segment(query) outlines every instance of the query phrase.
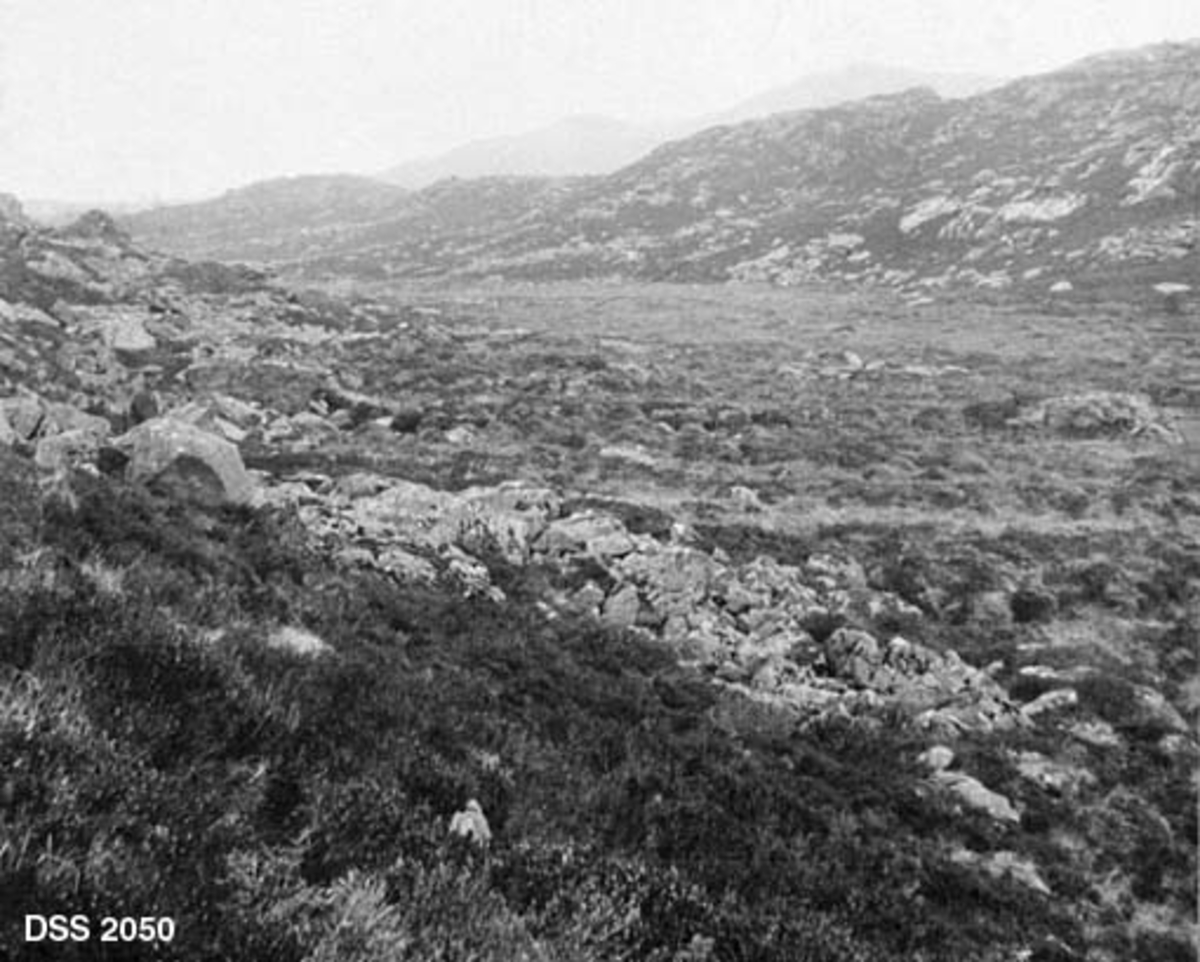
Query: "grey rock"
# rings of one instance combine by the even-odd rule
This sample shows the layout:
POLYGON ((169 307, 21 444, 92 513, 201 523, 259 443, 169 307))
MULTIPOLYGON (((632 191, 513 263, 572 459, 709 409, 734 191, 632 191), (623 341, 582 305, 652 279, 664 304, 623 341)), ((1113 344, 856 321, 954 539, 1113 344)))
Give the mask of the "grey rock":
POLYGON ((1030 889, 1044 895, 1051 895, 1051 889, 1039 873, 1036 863, 1007 850, 986 854, 977 853, 960 847, 950 855, 950 860, 957 864, 976 868, 995 878, 1009 878, 1030 889))
POLYGON ((130 457, 125 473, 131 481, 156 482, 164 485, 178 496, 207 503, 250 504, 255 500, 256 485, 246 470, 236 446, 221 438, 184 422, 165 417, 149 420, 114 441, 115 445, 130 457))
POLYGON ((35 453, 35 463, 44 470, 60 472, 81 464, 95 461, 105 435, 88 429, 77 428, 41 438, 37 442, 35 453))
POLYGON ((39 398, 27 394, 7 399, 0 403, 0 411, 9 427, 19 440, 30 440, 37 434, 46 415, 46 408, 39 398))
POLYGON ((934 772, 938 772, 948 769, 955 759, 955 754, 952 749, 944 745, 934 745, 918 756, 917 761, 934 772))
POLYGON ((1095 784, 1097 779, 1088 769, 1075 765, 1054 760, 1036 752, 1028 751, 1017 754, 1015 767, 1022 776, 1044 788, 1059 794, 1074 793, 1082 787, 1095 784))
POLYGON ((842 628, 834 632, 825 643, 825 658, 827 666, 836 676, 852 680, 865 687, 870 685, 877 669, 883 662, 883 656, 877 641, 867 632, 856 629, 842 628))
POLYGON ((962 772, 942 770, 934 773, 931 777, 934 782, 957 797, 960 801, 969 807, 982 812, 995 820, 1014 824, 1020 822, 1020 814, 1008 798, 987 788, 978 780, 962 772))
POLYGON ((1078 694, 1074 688, 1060 688, 1045 692, 1030 702, 1021 707, 1021 714, 1031 719, 1047 713, 1061 711, 1073 707, 1078 704, 1078 694))
POLYGON ((634 550, 634 542, 622 524, 617 519, 600 514, 588 512, 553 521, 541 535, 536 546, 540 552, 554 556, 565 554, 586 554, 600 558, 617 558, 628 554, 634 550))
POLYGON ((640 608, 640 600, 638 592, 635 586, 626 584, 613 593, 605 600, 602 608, 601 617, 606 624, 618 628, 630 628, 636 624, 640 608))

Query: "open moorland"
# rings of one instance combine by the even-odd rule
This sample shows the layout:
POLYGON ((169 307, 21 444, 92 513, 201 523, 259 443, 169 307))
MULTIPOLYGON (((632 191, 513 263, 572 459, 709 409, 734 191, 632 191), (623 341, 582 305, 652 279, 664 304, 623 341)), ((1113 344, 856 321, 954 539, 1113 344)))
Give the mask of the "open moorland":
POLYGON ((116 221, 100 211, 50 230, 0 194, 0 959, 567 962, 1180 962, 1196 958, 1200 683, 1200 42, 1107 54, 954 102, 921 90, 717 127, 665 145, 618 172, 586 177, 448 179, 414 192, 359 176, 291 177, 116 221), (90 919, 92 939, 30 938, 30 918, 90 919), (104 917, 151 921, 116 943, 100 940, 104 917))
POLYGON ((1192 959, 1196 932, 1197 631, 1200 627, 1200 357, 1194 304, 971 295, 924 304, 846 286, 336 283, 300 289, 247 270, 147 254, 100 214, 57 232, 10 222, 4 236, 0 652, 0 943, 7 958, 145 958, 147 945, 28 944, 20 922, 29 913, 170 917, 177 933, 152 954, 167 959, 828 960, 1192 959), (452 815, 477 798, 494 835, 487 850, 447 833, 452 815))

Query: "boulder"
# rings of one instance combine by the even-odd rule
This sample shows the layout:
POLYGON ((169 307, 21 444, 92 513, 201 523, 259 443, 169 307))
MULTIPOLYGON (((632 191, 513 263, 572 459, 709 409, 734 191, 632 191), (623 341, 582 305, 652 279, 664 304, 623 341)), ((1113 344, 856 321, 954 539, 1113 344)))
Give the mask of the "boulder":
POLYGON ((960 848, 950 854, 950 860, 957 864, 982 870, 994 878, 1008 878, 1043 895, 1051 895, 1051 889, 1040 875, 1036 864, 1031 860, 1022 858, 1012 851, 1001 851, 985 855, 960 848))
POLYGON ((1180 733, 1190 733, 1190 728, 1180 713, 1161 692, 1149 687, 1140 685, 1134 687, 1134 704, 1127 723, 1130 728, 1162 734, 1173 732, 1180 733))
POLYGON ((332 650, 326 641, 306 629, 294 626, 281 626, 274 627, 268 635, 266 641, 268 647, 304 656, 316 656, 332 650))
POLYGON ((40 438, 37 442, 35 453, 35 463, 44 470, 60 472, 85 462, 96 462, 104 435, 87 429, 74 429, 40 438))
POLYGON ((41 399, 31 395, 21 395, 0 401, 0 414, 18 440, 30 440, 39 432, 46 413, 41 399))
POLYGON ((1102 748, 1116 748, 1122 746, 1123 740, 1110 723, 1101 720, 1080 721, 1071 726, 1069 730, 1071 735, 1087 744, 1102 748))
POLYGON ((463 838, 480 847, 485 848, 491 843, 492 833, 487 820, 478 801, 472 798, 467 804, 464 810, 456 812, 450 822, 449 831, 452 836, 463 838))
POLYGON ((262 421, 263 415, 261 410, 254 405, 226 394, 216 394, 209 399, 211 404, 220 415, 229 421, 244 429, 257 425, 262 421))
POLYGON ((870 685, 878 667, 882 665, 883 659, 878 643, 869 633, 860 630, 848 628, 840 628, 831 635, 825 644, 825 662, 832 673, 865 687, 870 685))
POLYGON ((1021 775, 1045 789, 1058 794, 1067 794, 1075 792, 1082 786, 1095 784, 1096 777, 1087 769, 1054 760, 1036 752, 1026 751, 1017 754, 1015 767, 1021 775))
POLYGON ((917 761, 928 768, 933 772, 939 772, 948 769, 955 759, 955 752, 947 746, 941 745, 935 745, 918 755, 917 761))
POLYGON ((1027 718, 1035 718, 1048 712, 1061 711, 1075 706, 1078 702, 1078 694, 1074 688, 1058 688, 1045 692, 1030 702, 1021 707, 1021 713, 1027 718))
POLYGON ((990 591, 975 595, 971 602, 971 621, 975 624, 983 627, 996 628, 1008 627, 1013 622, 1013 613, 1009 596, 1004 591, 990 591))
POLYGON ((116 440, 115 445, 130 457, 125 474, 130 481, 151 482, 165 487, 183 498, 209 504, 250 504, 255 498, 255 484, 245 468, 236 445, 187 423, 167 417, 159 417, 141 424, 116 440))
POLYGON ((601 617, 606 624, 618 628, 630 628, 636 624, 640 608, 640 600, 638 592, 635 586, 627 584, 618 589, 605 600, 601 612, 601 617))
POLYGON ((934 783, 949 791, 967 806, 988 815, 995 820, 1015 824, 1020 822, 1020 814, 1008 798, 989 789, 976 779, 962 772, 941 770, 931 776, 934 783))
POLYGON ((539 552, 554 556, 566 554, 586 554, 599 558, 614 558, 629 554, 634 548, 634 542, 625 528, 618 519, 594 512, 584 512, 553 521, 541 535, 535 547, 539 552))
POLYGON ((106 438, 111 433, 111 425, 106 418, 84 412, 68 404, 48 402, 44 404, 45 415, 38 429, 39 436, 45 437, 70 431, 77 431, 87 433, 99 438, 106 438))

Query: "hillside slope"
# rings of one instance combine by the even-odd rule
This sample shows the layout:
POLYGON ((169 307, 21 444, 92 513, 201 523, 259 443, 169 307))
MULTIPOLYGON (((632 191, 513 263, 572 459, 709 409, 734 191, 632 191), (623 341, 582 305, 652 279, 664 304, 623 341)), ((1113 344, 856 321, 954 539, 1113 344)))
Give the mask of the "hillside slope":
POLYGON ((416 190, 450 177, 541 176, 577 176, 607 174, 633 162, 670 140, 680 139, 707 128, 763 117, 779 112, 826 107, 846 101, 928 85, 944 97, 964 97, 1000 85, 997 79, 965 74, 940 74, 868 64, 807 75, 789 84, 769 89, 716 113, 646 124, 636 124, 598 115, 572 116, 527 132, 472 141, 435 156, 402 162, 378 174, 380 179, 416 190))
POLYGON ((363 223, 360 208, 322 210, 325 227, 276 230, 249 217, 227 218, 228 200, 129 218, 130 228, 148 243, 191 254, 272 260, 307 274, 507 276, 533 278, 620 276, 659 280, 763 279, 786 284, 816 277, 866 281, 918 291, 954 284, 999 288, 1030 282, 1038 286, 1119 270, 1145 273, 1148 280, 1185 282, 1196 275, 1200 163, 1200 40, 1104 55, 966 99, 947 101, 921 90, 711 129, 664 146, 613 175, 560 181, 488 180, 446 184, 371 206, 371 223, 363 223))

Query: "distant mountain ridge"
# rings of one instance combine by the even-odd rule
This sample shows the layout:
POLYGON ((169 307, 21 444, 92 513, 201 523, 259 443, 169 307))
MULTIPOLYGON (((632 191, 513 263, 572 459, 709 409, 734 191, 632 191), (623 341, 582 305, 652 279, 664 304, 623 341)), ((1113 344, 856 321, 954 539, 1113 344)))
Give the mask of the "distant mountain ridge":
POLYGON ((587 115, 567 118, 531 132, 472 141, 435 157, 401 163, 381 173, 380 179, 410 188, 420 188, 449 177, 519 176, 524 175, 562 176, 607 173, 635 160, 663 142, 665 135, 659 130, 600 116, 587 115))
POLYGON ((666 142, 712 127, 782 112, 830 106, 846 101, 927 85, 943 97, 966 96, 1001 84, 1000 79, 976 75, 926 72, 886 66, 863 64, 805 76, 790 84, 768 90, 717 113, 651 124, 637 124, 599 115, 572 116, 530 131, 472 141, 435 156, 401 163, 380 173, 378 178, 416 190, 448 177, 525 176, 575 176, 612 173, 666 142))
POLYGON ((194 255, 273 260, 302 273, 388 276, 627 277, 662 280, 765 280, 783 284, 829 278, 886 285, 916 293, 951 285, 1003 288, 1026 283, 1045 286, 1092 271, 1143 270, 1157 280, 1196 278, 1200 175, 1200 40, 1090 57, 1060 71, 1022 79, 965 99, 945 100, 928 88, 716 127, 659 147, 643 158, 609 175, 568 179, 500 178, 447 182, 406 195, 389 185, 361 180, 371 223, 322 209, 323 220, 262 243, 269 230, 249 222, 241 235, 226 222, 218 245, 206 220, 229 204, 193 205, 183 217, 168 209, 127 219, 144 241, 194 255))
POLYGON ((944 99, 958 99, 974 95, 1000 86, 1007 81, 1002 78, 973 74, 927 72, 876 64, 857 64, 833 70, 807 75, 790 84, 771 89, 742 101, 726 111, 707 117, 701 128, 734 123, 766 117, 773 114, 835 106, 841 103, 923 87, 929 88, 944 99))

